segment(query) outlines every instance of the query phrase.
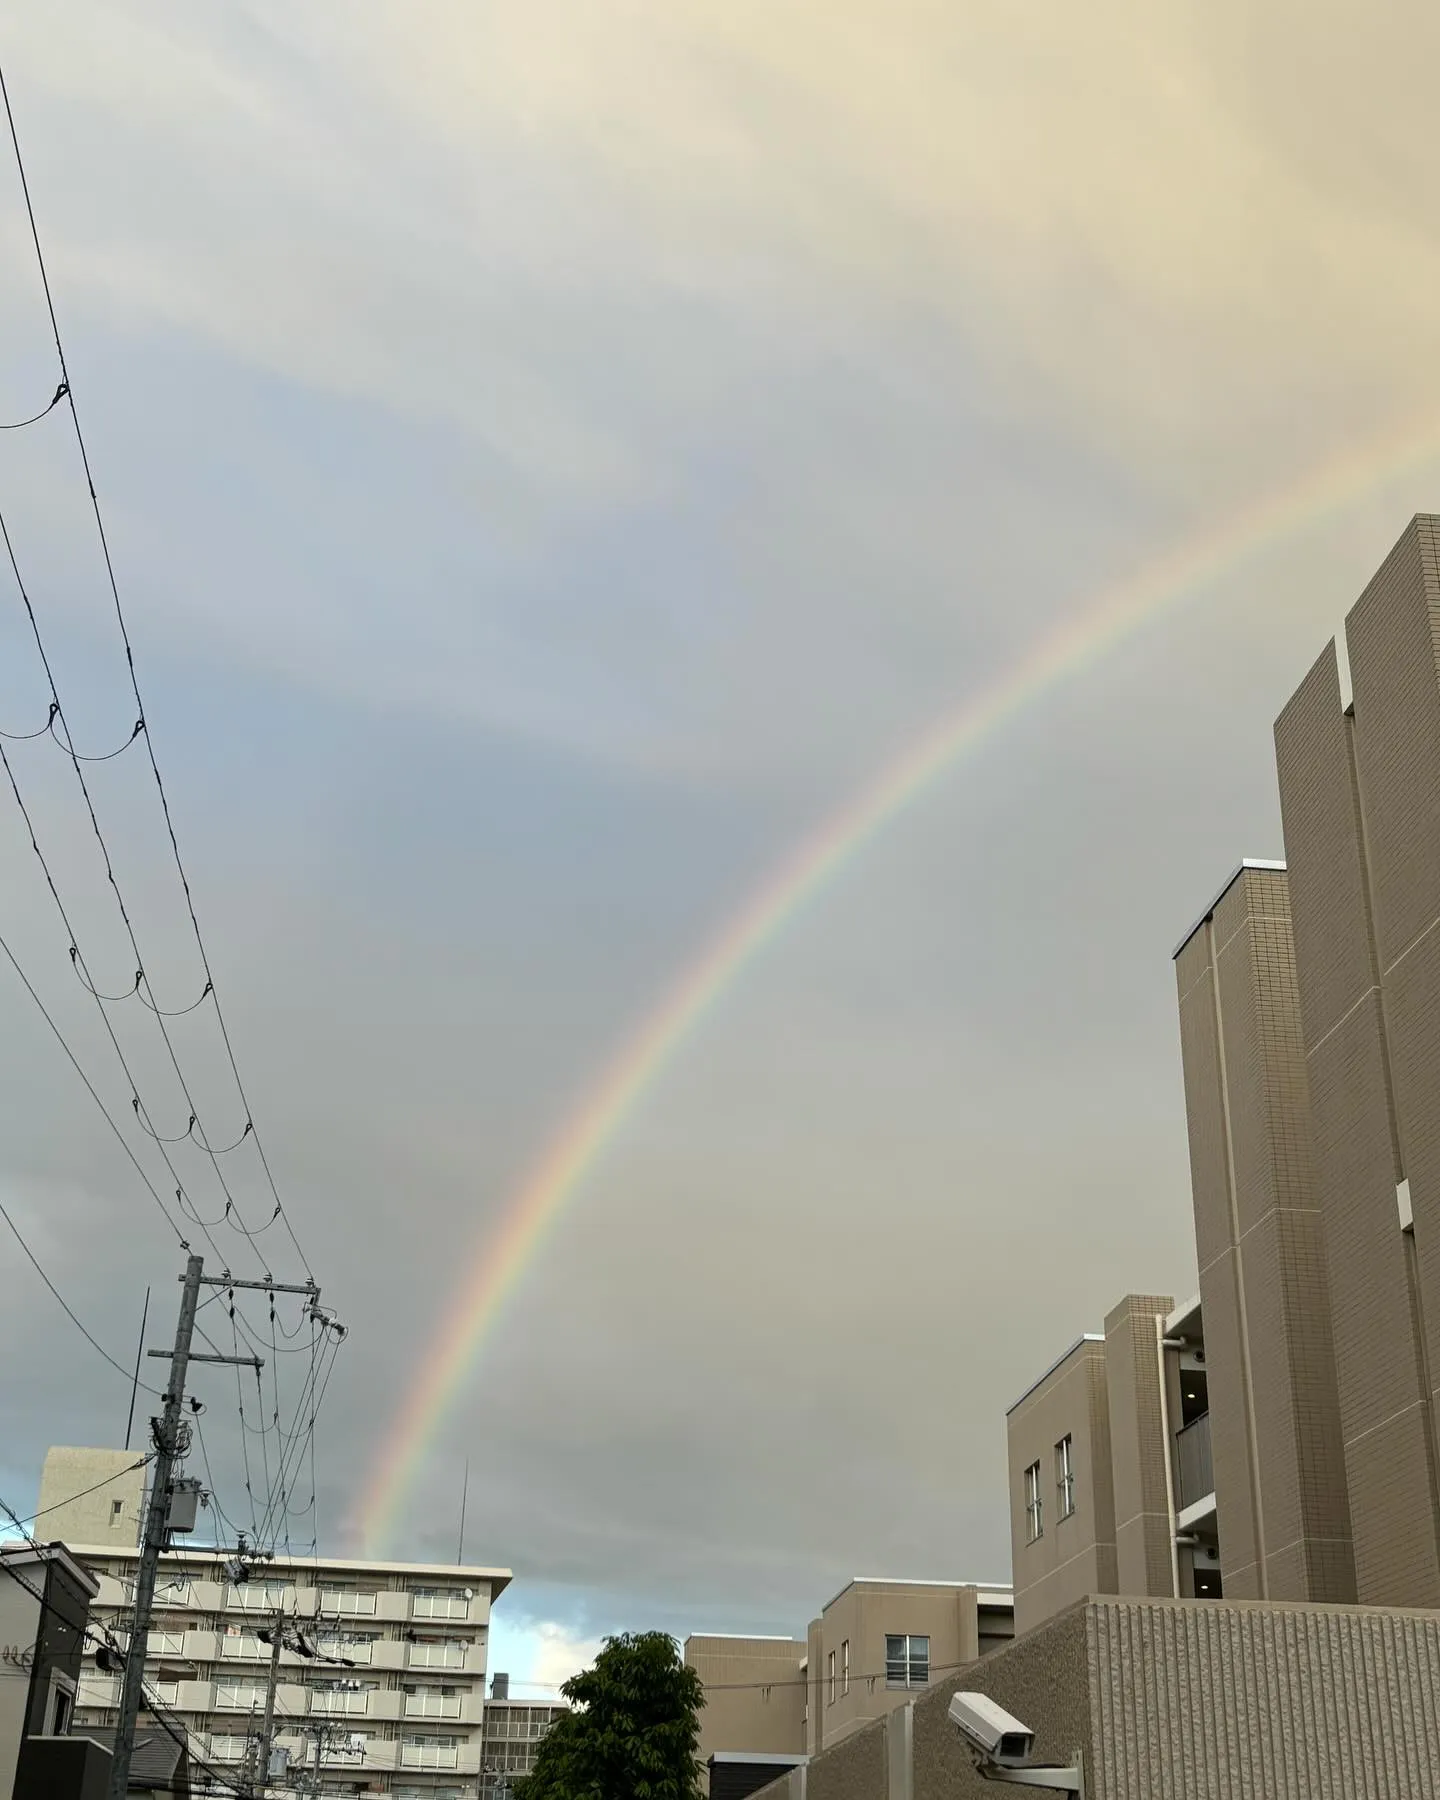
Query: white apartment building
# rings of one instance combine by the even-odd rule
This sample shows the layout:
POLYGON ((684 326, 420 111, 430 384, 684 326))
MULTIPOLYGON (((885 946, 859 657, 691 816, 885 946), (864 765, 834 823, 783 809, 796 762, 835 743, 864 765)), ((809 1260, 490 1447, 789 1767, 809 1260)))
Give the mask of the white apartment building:
MULTIPOLYGON (((399 1800, 474 1800, 481 1782, 487 1633, 491 1602, 510 1581, 510 1571, 489 1567, 292 1558, 278 1554, 242 1586, 229 1582, 215 1549, 198 1548, 164 1553, 149 1643, 146 1678, 152 1692, 189 1730, 195 1755, 223 1770, 239 1768, 263 1712, 272 1647, 259 1636, 280 1612, 316 1656, 284 1650, 277 1693, 277 1745, 291 1753, 291 1772, 319 1767, 324 1795, 387 1794, 399 1800)), ((100 1582, 90 1619, 118 1630, 132 1592, 138 1549, 75 1544, 69 1550, 100 1582)), ((76 1725, 114 1723, 120 1680, 97 1669, 91 1648, 76 1697, 76 1725)))
POLYGON ((570 1709, 563 1699, 530 1700, 510 1698, 507 1675, 495 1674, 490 1698, 486 1703, 482 1752, 481 1800, 508 1800, 516 1781, 533 1772, 540 1743, 556 1720, 570 1709))

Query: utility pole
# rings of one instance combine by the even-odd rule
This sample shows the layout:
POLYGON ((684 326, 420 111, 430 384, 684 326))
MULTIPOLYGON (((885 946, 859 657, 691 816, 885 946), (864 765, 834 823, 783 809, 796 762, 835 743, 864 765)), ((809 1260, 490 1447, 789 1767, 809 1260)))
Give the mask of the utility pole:
MULTIPOLYGON (((144 1669, 160 1554, 167 1540, 175 1465, 182 1452, 182 1410, 189 1361, 260 1363, 257 1357, 192 1356, 191 1348, 203 1267, 202 1257, 192 1253, 186 1262, 181 1303, 161 1417, 151 1423, 157 1457, 145 1520, 135 1588, 132 1627, 125 1660, 110 1780, 110 1800, 127 1800, 137 1720, 143 1695, 144 1669)), ((165 1356, 165 1352, 150 1351, 151 1356, 165 1356)))
POLYGON ((261 1793, 268 1791, 271 1755, 273 1743, 275 1710, 282 1651, 284 1644, 284 1608, 277 1608, 272 1629, 271 1655, 264 1710, 259 1745, 254 1787, 261 1793))

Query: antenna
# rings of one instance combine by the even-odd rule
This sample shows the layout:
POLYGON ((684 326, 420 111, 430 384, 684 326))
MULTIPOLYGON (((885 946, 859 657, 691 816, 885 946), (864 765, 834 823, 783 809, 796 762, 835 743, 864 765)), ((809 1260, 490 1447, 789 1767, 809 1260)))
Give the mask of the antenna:
POLYGON ((143 1353, 151 1288, 147 1286, 143 1310, 132 1391, 124 1448, 128 1452, 131 1446, 136 1401, 138 1390, 140 1369, 143 1353))

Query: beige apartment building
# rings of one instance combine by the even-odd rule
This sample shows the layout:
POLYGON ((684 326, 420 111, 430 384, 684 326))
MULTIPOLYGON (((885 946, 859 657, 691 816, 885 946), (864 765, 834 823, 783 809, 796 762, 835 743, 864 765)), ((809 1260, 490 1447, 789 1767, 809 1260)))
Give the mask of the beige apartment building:
POLYGON ((1345 620, 1341 641, 1329 643, 1277 720, 1275 735, 1298 995, 1314 1150, 1314 1197, 1323 1231, 1330 1321, 1357 1596, 1368 1603, 1440 1607, 1440 1481, 1437 1477, 1436 1382, 1440 1374, 1440 519, 1423 514, 1413 520, 1345 620))
MULTIPOLYGON (((274 1555, 237 1586, 220 1550, 200 1546, 163 1552, 145 1665, 148 1691, 185 1727, 194 1761, 233 1775, 240 1771, 263 1712, 272 1651, 265 1634, 283 1616, 288 1644, 280 1659, 277 1744, 323 1795, 388 1794, 395 1800, 473 1800, 482 1777, 487 1636, 491 1602, 510 1583, 510 1570, 489 1567, 376 1562, 274 1555)), ((134 1522, 141 1517, 144 1473, 123 1453, 66 1449, 47 1456, 39 1503, 48 1530, 128 1519, 128 1530, 90 1544, 67 1535, 67 1550, 99 1582, 89 1618, 124 1641, 139 1555, 134 1522), (99 1480, 106 1484, 75 1502, 68 1515, 64 1499, 99 1480)), ((87 1649, 75 1701, 74 1727, 114 1725, 120 1677, 98 1669, 93 1643, 87 1649)))
POLYGON ((856 1576, 831 1599, 810 1626, 805 1639, 692 1635, 685 1642, 685 1661, 698 1672, 706 1689, 699 1758, 704 1764, 717 1754, 733 1760, 810 1757, 906 1701, 933 1681, 973 1663, 1009 1642, 1014 1634, 1014 1605, 1008 1586, 856 1576))
POLYGON ((1107 1315, 1104 1333, 1085 1334, 1012 1405, 1006 1416, 1016 1634, 1021 1635, 1090 1594, 1217 1598, 1221 1591, 1216 1498, 1209 1451, 1209 1410, 1203 1313, 1198 1300, 1176 1308, 1169 1296, 1129 1295, 1107 1315))

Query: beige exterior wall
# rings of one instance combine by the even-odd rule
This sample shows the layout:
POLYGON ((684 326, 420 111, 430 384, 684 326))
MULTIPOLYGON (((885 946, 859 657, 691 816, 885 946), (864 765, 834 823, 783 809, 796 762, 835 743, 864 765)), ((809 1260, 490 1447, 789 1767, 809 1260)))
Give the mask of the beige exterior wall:
POLYGON ((706 1686, 706 1705, 701 1717, 700 1762, 718 1751, 768 1754, 805 1753, 805 1642, 797 1640, 695 1634, 685 1640, 684 1657, 706 1686))
POLYGON ((1007 1415, 1012 1561, 1017 1633, 1023 1633, 1086 1595, 1116 1591, 1115 1517, 1105 1340, 1093 1336, 1082 1339, 1007 1415), (1057 1465, 1060 1443, 1070 1437, 1075 1505, 1067 1517, 1062 1512, 1057 1465), (1038 1463, 1041 1507, 1039 1536, 1034 1536, 1027 1507, 1026 1470, 1038 1463))
POLYGON ((36 1528, 42 1539, 93 1545, 112 1545, 121 1549, 134 1549, 139 1542, 143 1513, 146 1470, 137 1466, 144 1452, 59 1446, 48 1449, 42 1471, 36 1528))
POLYGON ((1284 868, 1242 867, 1177 954, 1176 965, 1200 1290, 1204 1316, 1214 1474, 1225 1597, 1345 1601, 1355 1596, 1334 1350, 1287 879, 1284 868))
POLYGON ((1008 1464, 1016 1633, 1025 1633, 1088 1595, 1121 1592, 1170 1596, 1174 1591, 1168 1447, 1162 1391, 1162 1329, 1173 1303, 1168 1295, 1128 1295, 1107 1315, 1105 1333, 1085 1336, 1014 1405, 1007 1414, 1008 1464), (1074 1511, 1063 1516, 1059 1480, 1059 1445, 1069 1436, 1074 1480, 1074 1511), (1025 1471, 1039 1464, 1042 1510, 1040 1535, 1032 1538, 1025 1471))
POLYGON ((1036 1759, 1053 1764, 1082 1763, 1087 1800, 1377 1800, 1436 1800, 1440 1793, 1440 1713, 1424 1699, 1440 1689, 1440 1618, 1436 1614, 1327 1606, 1108 1598, 1081 1603, 959 1677, 948 1678, 917 1699, 905 1732, 894 1715, 867 1727, 792 1777, 762 1789, 759 1800, 989 1800, 1000 1790, 981 1775, 947 1713, 952 1695, 961 1687, 985 1693, 1034 1730, 1036 1759))
POLYGON ((1303 1028, 1334 1327, 1340 1412, 1359 1598, 1376 1603, 1440 1606, 1440 1503, 1437 1499, 1435 1377, 1440 1361, 1440 750, 1440 580, 1437 576, 1437 520, 1423 515, 1413 521, 1347 618, 1345 632, 1354 703, 1344 708, 1335 646, 1329 645, 1278 719, 1275 732, 1303 1028), (1414 1228, 1404 1229, 1402 1208, 1407 1198, 1414 1228))
POLYGON ((1105 1319, 1105 1365, 1115 1529, 1115 1592, 1133 1596, 1171 1596, 1175 1593, 1170 1485, 1165 1462, 1169 1454, 1162 1390, 1163 1385, 1161 1331, 1175 1303, 1170 1295, 1129 1295, 1105 1319))
POLYGON ((886 1640, 889 1635, 928 1637, 930 1681, 936 1680, 981 1657, 979 1590, 969 1585, 857 1579, 837 1595, 811 1627, 810 1687, 812 1696, 807 1745, 810 1754, 840 1741, 870 1721, 913 1698, 917 1688, 887 1679, 886 1640), (836 1669, 833 1689, 830 1680, 831 1655, 836 1669), (844 1678, 848 1645, 849 1681, 844 1678))

